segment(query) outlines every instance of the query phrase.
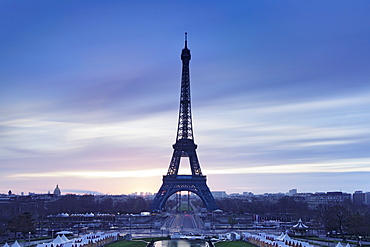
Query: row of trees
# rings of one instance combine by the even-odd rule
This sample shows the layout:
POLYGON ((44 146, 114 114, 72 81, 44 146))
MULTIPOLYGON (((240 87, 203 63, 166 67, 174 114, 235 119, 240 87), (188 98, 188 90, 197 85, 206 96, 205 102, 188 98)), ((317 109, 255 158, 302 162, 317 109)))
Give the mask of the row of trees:
POLYGON ((24 197, 19 197, 7 203, 0 203, 0 236, 10 232, 14 234, 17 232, 22 232, 24 237, 30 233, 34 235, 36 222, 43 222, 48 215, 56 215, 60 213, 77 214, 94 213, 119 214, 134 214, 150 210, 151 201, 141 197, 128 197, 115 200, 109 197, 98 198, 91 195, 85 195, 81 196, 77 195, 67 195, 55 198, 51 198, 50 200, 36 200, 26 196, 24 197))
POLYGON ((348 235, 361 236, 367 237, 370 236, 370 211, 369 207, 365 206, 355 206, 352 204, 342 204, 344 205, 326 206, 321 206, 317 213, 321 222, 325 226, 325 230, 329 233, 335 232, 341 235, 344 241, 348 235))
POLYGON ((295 201, 293 197, 286 196, 276 200, 263 200, 259 198, 257 199, 246 199, 224 198, 216 200, 218 205, 223 211, 238 214, 250 213, 260 215, 278 214, 285 215, 293 215, 299 217, 310 217, 310 212, 306 203, 302 202, 295 201))
POLYGON ((114 200, 109 197, 99 198, 92 195, 85 195, 81 196, 77 195, 67 195, 56 198, 52 198, 51 200, 39 200, 28 197, 20 197, 7 203, 0 203, 0 222, 3 220, 9 220, 23 213, 29 213, 35 217, 44 217, 51 214, 66 213, 72 214, 96 212, 103 213, 138 213, 150 210, 151 201, 141 197, 127 197, 114 200))
MULTIPOLYGON (((245 199, 224 198, 216 200, 217 205, 225 212, 227 212, 231 215, 249 214, 258 215, 263 219, 274 219, 284 221, 296 221, 301 218, 306 222, 315 222, 323 227, 326 232, 337 232, 344 238, 349 234, 360 236, 366 236, 370 235, 370 208, 367 206, 356 206, 349 202, 331 206, 323 205, 314 210, 310 210, 305 202, 297 202, 291 197, 286 196, 277 200, 245 199)), ((138 213, 145 211, 150 211, 151 200, 146 199, 142 197, 125 197, 127 198, 98 197, 91 195, 80 196, 74 195, 66 195, 50 201, 32 201, 16 200, 11 203, 4 204, 0 204, 0 232, 7 230, 15 231, 17 226, 23 226, 24 232, 34 232, 33 221, 39 221, 51 214, 66 213, 72 214, 83 213, 109 213, 113 214, 138 213)), ((201 200, 192 201, 192 205, 203 207, 201 200)), ((166 204, 171 208, 177 203, 173 201, 166 204)))
POLYGON ((121 213, 138 213, 150 210, 151 200, 147 200, 143 197, 132 197, 130 196, 123 199, 114 200, 110 197, 105 197, 96 201, 97 198, 92 195, 77 196, 75 195, 67 195, 62 197, 49 206, 46 213, 49 214, 67 213, 71 214, 82 213, 96 212, 103 213, 114 213, 112 214, 121 213))
POLYGON ((238 214, 248 213, 258 215, 263 219, 272 219, 284 221, 297 221, 298 219, 302 219, 307 222, 313 222, 317 223, 316 225, 321 226, 325 232, 330 234, 334 233, 341 236, 345 240, 349 235, 366 237, 370 236, 370 207, 365 205, 357 206, 350 202, 333 205, 321 205, 316 209, 310 210, 305 202, 298 202, 294 200, 294 198, 286 196, 274 201, 248 200, 224 198, 226 199, 217 200, 218 205, 223 211, 238 214))

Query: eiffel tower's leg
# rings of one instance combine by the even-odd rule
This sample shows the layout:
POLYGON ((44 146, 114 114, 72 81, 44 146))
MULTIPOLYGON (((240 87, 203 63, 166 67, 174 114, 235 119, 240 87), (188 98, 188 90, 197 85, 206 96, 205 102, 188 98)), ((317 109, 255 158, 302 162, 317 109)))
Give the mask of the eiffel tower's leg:
POLYGON ((189 180, 189 190, 199 196, 200 198, 203 202, 205 207, 209 210, 213 210, 218 209, 213 196, 209 188, 206 184, 206 179, 205 175, 200 177, 196 177, 192 179, 189 180))
POLYGON ((192 149, 188 151, 189 161, 193 177, 194 176, 202 176, 202 173, 195 149, 192 149))
POLYGON ((201 198, 203 199, 205 206, 208 210, 214 210, 218 209, 218 208, 215 202, 214 198, 207 185, 205 184, 201 186, 200 187, 200 193, 202 194, 201 198))
POLYGON ((180 163, 181 155, 181 150, 175 149, 173 153, 169 168, 167 174, 169 176, 173 175, 177 175, 178 173, 180 163))
POLYGON ((153 212, 158 211, 162 211, 164 207, 164 205, 168 198, 168 192, 171 186, 172 185, 166 182, 164 180, 163 183, 161 187, 155 197, 152 203, 152 210, 153 212))

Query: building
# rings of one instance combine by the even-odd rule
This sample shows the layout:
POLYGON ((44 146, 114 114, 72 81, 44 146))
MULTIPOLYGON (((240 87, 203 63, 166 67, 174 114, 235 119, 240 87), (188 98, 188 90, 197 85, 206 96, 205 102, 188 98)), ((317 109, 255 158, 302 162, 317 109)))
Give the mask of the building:
POLYGON ((58 186, 58 184, 57 184, 55 189, 54 190, 53 194, 55 195, 53 196, 61 196, 61 191, 58 186))
POLYGON ((314 194, 310 194, 310 195, 306 197, 306 202, 308 206, 309 209, 317 209, 322 205, 334 206, 335 205, 342 204, 346 202, 350 202, 351 200, 351 194, 347 193, 339 192, 317 192, 314 194))
POLYGON ((358 205, 370 205, 370 192, 356 191, 355 192, 352 196, 352 200, 353 204, 358 205))
POLYGON ((297 189, 293 189, 289 190, 290 191, 286 194, 290 196, 295 196, 293 195, 297 194, 297 189))
POLYGON ((370 205, 370 192, 365 192, 365 205, 370 205))

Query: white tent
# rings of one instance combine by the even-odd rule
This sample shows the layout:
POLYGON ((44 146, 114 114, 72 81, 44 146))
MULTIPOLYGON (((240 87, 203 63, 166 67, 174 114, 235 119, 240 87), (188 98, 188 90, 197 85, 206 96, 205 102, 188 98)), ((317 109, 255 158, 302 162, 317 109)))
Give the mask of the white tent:
POLYGON ((343 247, 343 246, 339 241, 336 246, 337 247, 343 247))
POLYGON ((285 234, 283 232, 275 239, 280 240, 282 240, 283 239, 285 234))
POLYGON ((4 243, 6 244, 2 247, 10 247, 8 243, 4 243))
POLYGON ((300 236, 306 235, 309 227, 304 224, 303 223, 301 219, 299 219, 298 223, 290 228, 293 230, 295 236, 302 235, 300 236))
POLYGON ((307 228, 309 227, 304 224, 303 223, 301 219, 299 219, 298 223, 291 228, 294 229, 309 229, 307 228))
POLYGON ((277 239, 277 240, 285 242, 287 240, 291 240, 291 239, 288 234, 285 233, 284 236, 282 233, 277 239))
POLYGON ((19 243, 16 241, 15 241, 11 247, 21 247, 19 243))
POLYGON ((57 244, 58 245, 63 243, 66 241, 63 241, 63 240, 60 236, 59 234, 53 241, 53 244, 57 244))
POLYGON ((71 241, 63 234, 61 238, 64 242, 65 243, 71 241))

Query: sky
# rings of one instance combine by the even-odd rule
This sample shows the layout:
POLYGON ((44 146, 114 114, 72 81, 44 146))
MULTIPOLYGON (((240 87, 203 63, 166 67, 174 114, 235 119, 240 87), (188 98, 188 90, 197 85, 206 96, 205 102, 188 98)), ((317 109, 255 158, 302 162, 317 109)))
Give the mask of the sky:
MULTIPOLYGON (((302 0, 200 1, 91 0, 87 1, 12 1, 0 0, 0 193, 48 193, 58 184, 63 194, 76 193, 129 194, 135 192, 157 192, 168 169, 176 137, 181 77, 181 51, 184 46, 184 33, 188 32, 188 46, 191 51, 190 72, 192 111, 195 141, 198 146, 197 152, 201 167, 211 191, 225 191, 229 193, 252 192, 256 194, 286 192, 291 189, 306 192, 342 191, 352 193, 357 190, 370 192, 370 1, 364 0, 306 1, 302 0)), ((190 171, 188 161, 183 157, 179 172, 186 175, 190 171)))

